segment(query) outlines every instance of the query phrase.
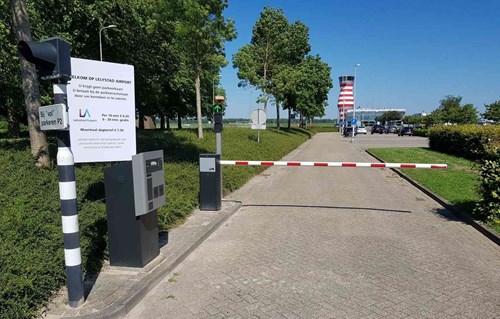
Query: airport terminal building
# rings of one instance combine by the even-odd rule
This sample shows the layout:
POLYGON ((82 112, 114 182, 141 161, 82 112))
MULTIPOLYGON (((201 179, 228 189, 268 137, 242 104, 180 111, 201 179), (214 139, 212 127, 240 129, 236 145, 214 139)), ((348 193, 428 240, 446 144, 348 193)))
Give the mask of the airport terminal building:
MULTIPOLYGON (((368 125, 370 126, 376 124, 376 118, 389 111, 395 111, 400 113, 402 119, 405 115, 406 111, 407 110, 399 108, 377 108, 373 109, 363 108, 359 108, 355 110, 355 116, 359 124, 368 125)), ((346 123, 350 123, 353 117, 353 111, 354 110, 350 109, 346 111, 346 123)))

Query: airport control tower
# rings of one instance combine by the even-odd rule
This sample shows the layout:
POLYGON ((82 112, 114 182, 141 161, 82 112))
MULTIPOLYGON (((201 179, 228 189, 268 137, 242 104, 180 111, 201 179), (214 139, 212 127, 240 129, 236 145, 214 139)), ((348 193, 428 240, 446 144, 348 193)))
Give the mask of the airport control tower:
POLYGON ((338 108, 340 121, 344 121, 348 110, 352 110, 354 107, 354 101, 353 88, 355 77, 353 76, 339 76, 340 88, 340 92, 338 100, 338 108))

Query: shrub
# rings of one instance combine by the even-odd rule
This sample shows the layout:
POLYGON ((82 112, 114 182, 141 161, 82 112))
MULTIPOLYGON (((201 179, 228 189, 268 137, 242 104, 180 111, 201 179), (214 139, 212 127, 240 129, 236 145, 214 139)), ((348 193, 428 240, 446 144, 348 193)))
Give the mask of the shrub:
POLYGON ((487 154, 486 158, 481 161, 480 176, 481 176, 480 180, 479 193, 481 195, 481 199, 476 206, 474 210, 475 215, 490 222, 495 229, 500 229, 500 145, 491 143, 486 148, 487 154))
POLYGON ((429 129, 429 144, 432 149, 442 152, 479 161, 481 163, 480 174, 480 183, 478 192, 481 198, 474 210, 474 215, 479 218, 490 222, 496 229, 500 229, 500 126, 491 126, 462 125, 458 126, 439 126, 429 129))
POLYGON ((488 156, 488 145, 498 143, 500 140, 500 126, 484 126, 470 125, 448 126, 443 125, 430 128, 428 132, 429 138, 429 145, 431 149, 449 154, 476 160, 488 156))
POLYGON ((428 129, 422 128, 417 128, 415 129, 414 130, 414 134, 415 136, 428 137, 428 129))

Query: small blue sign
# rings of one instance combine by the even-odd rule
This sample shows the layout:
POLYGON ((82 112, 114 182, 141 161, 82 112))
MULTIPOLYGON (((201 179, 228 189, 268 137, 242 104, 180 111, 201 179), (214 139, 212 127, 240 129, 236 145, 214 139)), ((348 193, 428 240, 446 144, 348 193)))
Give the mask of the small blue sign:
POLYGON ((351 122, 352 125, 356 125, 356 119, 352 119, 351 122))
POLYGON ((340 123, 341 125, 345 125, 345 121, 343 119, 340 123))

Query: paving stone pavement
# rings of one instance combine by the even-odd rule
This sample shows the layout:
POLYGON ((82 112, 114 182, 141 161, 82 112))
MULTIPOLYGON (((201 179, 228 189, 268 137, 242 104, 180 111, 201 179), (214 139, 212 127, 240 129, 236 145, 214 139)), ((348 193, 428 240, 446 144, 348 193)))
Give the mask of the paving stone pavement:
MULTIPOLYGON (((388 169, 271 167, 229 197, 243 202, 243 207, 211 236, 138 304, 125 318, 434 318, 500 318, 500 249, 473 228, 456 219, 442 207, 388 169)), ((319 134, 288 156, 288 160, 355 161, 374 162, 372 158, 337 135, 319 134)))

